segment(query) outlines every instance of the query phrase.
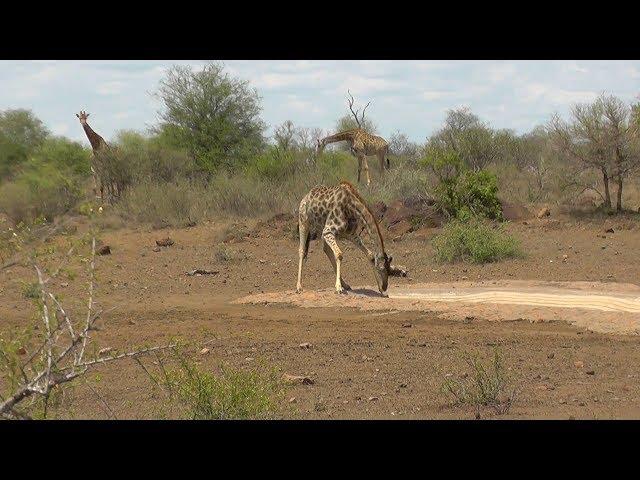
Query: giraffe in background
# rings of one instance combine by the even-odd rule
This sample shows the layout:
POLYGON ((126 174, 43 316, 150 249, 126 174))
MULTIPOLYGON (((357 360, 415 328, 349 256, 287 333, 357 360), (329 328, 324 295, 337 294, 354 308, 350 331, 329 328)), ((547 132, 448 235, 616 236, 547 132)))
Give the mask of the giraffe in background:
POLYGON ((358 175, 357 179, 359 183, 363 166, 367 180, 367 186, 371 184, 368 165, 366 157, 374 155, 378 157, 381 174, 384 172, 386 159, 386 168, 389 169, 389 161, 387 157, 389 149, 388 142, 381 137, 370 134, 360 128, 356 128, 325 137, 319 140, 317 144, 317 153, 320 154, 328 144, 344 141, 350 142, 350 151, 358 160, 358 175))
POLYGON ((109 147, 105 140, 99 135, 88 125, 87 120, 90 114, 89 114, 84 111, 82 111, 76 115, 80 122, 91 145, 93 152, 93 158, 91 166, 91 170, 93 179, 93 189, 95 197, 100 199, 102 204, 103 199, 104 187, 101 181, 99 181, 96 171, 95 165, 96 161, 96 156, 104 149, 109 147), (101 194, 98 197, 98 182, 100 185, 99 189, 101 194))
POLYGON ((365 125, 365 112, 370 104, 370 102, 365 106, 360 116, 358 116, 359 110, 353 110, 354 99, 349 90, 348 107, 357 125, 357 128, 341 132, 318 140, 316 149, 316 153, 320 154, 328 144, 344 141, 350 142, 350 151, 358 160, 358 182, 360 182, 362 168, 364 167, 368 187, 371 182, 369 172, 368 163, 366 157, 374 155, 378 157, 381 175, 384 173, 386 159, 386 169, 390 167, 388 156, 389 146, 387 141, 381 137, 369 133, 364 129, 365 125))

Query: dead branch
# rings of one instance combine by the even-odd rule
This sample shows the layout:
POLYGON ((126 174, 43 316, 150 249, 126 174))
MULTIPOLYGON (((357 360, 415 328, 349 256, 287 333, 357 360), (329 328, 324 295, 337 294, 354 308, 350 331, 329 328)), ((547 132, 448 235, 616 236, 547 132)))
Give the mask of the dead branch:
MULTIPOLYGON (((44 337, 26 362, 17 364, 21 379, 12 393, 4 398, 0 398, 0 417, 15 419, 30 418, 18 409, 19 404, 28 398, 40 396, 47 398, 52 390, 83 375, 93 366, 127 358, 134 358, 138 356, 170 348, 176 348, 174 344, 139 349, 107 357, 86 358, 85 354, 91 331, 97 330, 96 322, 104 312, 94 310, 94 295, 96 242, 94 236, 91 243, 91 252, 89 272, 89 284, 86 316, 80 325, 74 324, 73 320, 55 295, 47 289, 47 283, 53 276, 45 279, 41 268, 34 263, 40 289, 40 318, 44 326, 44 337)), ((0 354, 6 358, 6 352, 0 350, 0 354)))
POLYGON ((352 95, 348 89, 348 93, 349 97, 347 101, 348 101, 348 106, 359 128, 361 128, 361 124, 359 119, 358 116, 358 110, 353 111, 354 99, 352 95))

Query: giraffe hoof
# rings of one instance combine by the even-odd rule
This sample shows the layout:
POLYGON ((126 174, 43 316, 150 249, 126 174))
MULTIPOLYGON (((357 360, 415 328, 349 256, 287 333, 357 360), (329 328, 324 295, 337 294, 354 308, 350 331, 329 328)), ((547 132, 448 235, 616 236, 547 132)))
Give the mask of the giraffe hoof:
POLYGON ((296 289, 296 293, 299 294, 303 292, 303 291, 302 287, 297 287, 296 289))
POLYGON ((341 288, 337 289, 336 288, 336 294, 341 295, 341 294, 346 295, 347 293, 347 291, 345 289, 341 288))
POLYGON ((352 289, 346 282, 342 282, 342 288, 347 291, 353 290, 352 289))

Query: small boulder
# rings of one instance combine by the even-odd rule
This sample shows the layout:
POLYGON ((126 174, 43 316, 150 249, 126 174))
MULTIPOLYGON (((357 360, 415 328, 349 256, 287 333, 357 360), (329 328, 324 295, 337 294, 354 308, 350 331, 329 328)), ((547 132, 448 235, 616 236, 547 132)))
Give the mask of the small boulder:
POLYGON ((156 245, 160 247, 166 247, 174 245, 174 241, 171 238, 167 237, 167 238, 155 241, 156 245))
POLYGON ((305 376, 297 375, 293 375, 284 373, 282 377, 283 382, 290 385, 298 384, 307 385, 311 385, 315 382, 310 378, 305 376))
POLYGON ((540 219, 550 216, 551 213, 549 208, 546 206, 541 209, 538 212, 536 216, 540 219))
POLYGON ((111 254, 110 246, 109 245, 105 245, 101 247, 100 247, 96 253, 99 255, 107 255, 111 254))

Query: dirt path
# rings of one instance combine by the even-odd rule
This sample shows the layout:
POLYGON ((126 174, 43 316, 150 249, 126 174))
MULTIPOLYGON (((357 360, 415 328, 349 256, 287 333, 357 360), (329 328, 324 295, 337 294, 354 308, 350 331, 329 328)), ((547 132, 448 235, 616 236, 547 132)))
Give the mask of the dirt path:
POLYGON ((300 307, 347 307, 365 310, 407 311, 411 310, 440 312, 445 318, 462 319, 470 316, 499 321, 508 321, 516 319, 538 322, 560 320, 596 332, 605 333, 640 334, 640 287, 632 284, 604 284, 593 282, 488 281, 482 282, 463 282, 443 284, 427 283, 391 288, 388 293, 388 298, 381 298, 379 294, 370 288, 358 288, 346 295, 337 295, 330 289, 313 292, 304 292, 299 295, 291 291, 251 295, 241 298, 236 302, 257 304, 280 303, 291 304, 300 307))

